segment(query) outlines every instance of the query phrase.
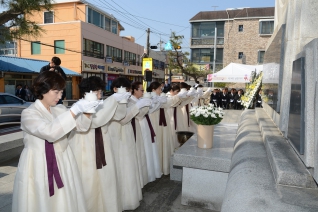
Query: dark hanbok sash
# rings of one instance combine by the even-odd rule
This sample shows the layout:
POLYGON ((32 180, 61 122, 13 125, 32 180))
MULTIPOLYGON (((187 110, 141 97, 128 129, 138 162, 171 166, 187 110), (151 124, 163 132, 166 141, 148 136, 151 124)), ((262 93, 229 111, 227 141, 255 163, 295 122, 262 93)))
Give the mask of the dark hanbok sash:
POLYGON ((46 140, 45 141, 45 150, 46 156, 47 170, 49 189, 49 195, 52 196, 54 195, 54 178, 59 189, 63 187, 64 187, 64 185, 61 178, 58 167, 56 157, 53 143, 51 143, 46 140))
POLYGON ((159 126, 167 126, 165 115, 164 110, 164 108, 160 108, 159 121, 159 126))
POLYGON ((189 104, 188 104, 184 107, 186 107, 187 118, 188 122, 188 127, 190 127, 189 116, 189 104))
POLYGON ((95 129, 95 143, 96 161, 96 165, 97 169, 102 169, 102 167, 107 165, 105 157, 105 153, 103 139, 102 134, 101 127, 99 127, 95 129))
POLYGON ((174 119, 175 131, 177 128, 177 107, 174 107, 174 119))
POLYGON ((155 143, 154 137, 156 136, 151 122, 148 114, 145 115, 149 128, 151 133, 152 143, 155 143))
POLYGON ((136 127, 135 118, 136 117, 132 118, 131 122, 134 134, 135 141, 136 143, 136 127))

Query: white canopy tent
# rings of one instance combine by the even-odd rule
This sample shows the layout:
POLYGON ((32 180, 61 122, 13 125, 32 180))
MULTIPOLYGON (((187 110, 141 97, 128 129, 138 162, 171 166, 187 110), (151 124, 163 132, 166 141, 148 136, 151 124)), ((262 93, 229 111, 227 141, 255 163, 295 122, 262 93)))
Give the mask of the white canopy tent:
POLYGON ((207 75, 207 81, 210 82, 234 82, 245 83, 250 81, 250 76, 252 72, 256 70, 256 74, 263 70, 263 65, 247 65, 234 63, 230 63, 230 64, 218 72, 214 74, 211 74, 207 75))

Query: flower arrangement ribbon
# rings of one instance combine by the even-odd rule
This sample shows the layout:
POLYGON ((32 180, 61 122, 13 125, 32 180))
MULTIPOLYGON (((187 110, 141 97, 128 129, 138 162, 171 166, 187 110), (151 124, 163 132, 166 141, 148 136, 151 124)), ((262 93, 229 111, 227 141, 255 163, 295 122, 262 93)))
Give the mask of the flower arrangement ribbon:
POLYGON ((151 133, 152 143, 155 143, 154 137, 156 136, 154 131, 153 127, 149 118, 149 115, 147 114, 145 115, 149 128, 151 133))
POLYGON ((55 154, 54 147, 53 143, 51 143, 46 140, 45 141, 45 151, 46 155, 47 171, 48 177, 49 191, 49 195, 52 196, 54 195, 54 178, 59 189, 63 187, 64 187, 64 185, 61 178, 58 167, 55 154))
POLYGON ((186 105, 186 110, 188 122, 188 127, 190 127, 189 116, 189 104, 186 105))
POLYGON ((136 143, 136 127, 135 118, 136 117, 132 118, 131 122, 134 134, 135 141, 136 143))
POLYGON ((107 165, 105 157, 105 152, 104 147, 102 134, 101 127, 99 127, 95 129, 95 143, 96 161, 96 165, 97 169, 102 169, 102 167, 107 165))
POLYGON ((159 121, 159 126, 167 126, 165 115, 164 110, 164 108, 160 108, 159 121))
POLYGON ((174 117, 175 131, 177 128, 177 107, 174 107, 174 117))

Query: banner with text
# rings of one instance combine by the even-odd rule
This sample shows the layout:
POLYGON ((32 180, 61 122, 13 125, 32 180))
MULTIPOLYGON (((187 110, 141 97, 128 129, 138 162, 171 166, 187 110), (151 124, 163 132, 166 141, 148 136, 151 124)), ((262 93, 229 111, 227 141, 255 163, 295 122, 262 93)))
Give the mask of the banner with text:
POLYGON ((106 69, 106 66, 104 64, 91 62, 86 61, 82 61, 82 71, 89 72, 104 73, 106 69))

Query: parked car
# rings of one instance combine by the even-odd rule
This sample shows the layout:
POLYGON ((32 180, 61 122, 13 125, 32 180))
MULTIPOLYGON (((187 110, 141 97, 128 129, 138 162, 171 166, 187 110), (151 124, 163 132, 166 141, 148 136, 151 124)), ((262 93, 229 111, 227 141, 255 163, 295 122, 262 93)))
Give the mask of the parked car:
POLYGON ((28 107, 33 103, 31 102, 27 102, 20 98, 11 94, 7 93, 1 93, 0 91, 0 123, 9 122, 18 122, 20 121, 20 117, 22 110, 28 107))

